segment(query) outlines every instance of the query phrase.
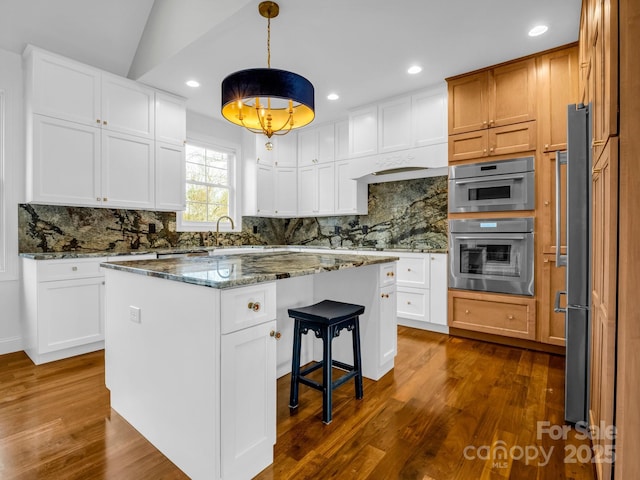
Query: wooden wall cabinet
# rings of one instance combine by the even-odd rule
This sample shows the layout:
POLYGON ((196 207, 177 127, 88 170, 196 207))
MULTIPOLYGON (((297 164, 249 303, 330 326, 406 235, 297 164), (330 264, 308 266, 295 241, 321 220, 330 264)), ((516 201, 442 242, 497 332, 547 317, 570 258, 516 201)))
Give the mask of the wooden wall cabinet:
POLYGON ((476 73, 448 80, 449 105, 448 120, 450 135, 530 121, 536 119, 536 81, 535 60, 530 58, 496 67, 476 73))
POLYGON ((528 152, 536 149, 536 121, 521 123, 454 135, 449 136, 449 161, 453 162, 477 158, 528 152))
MULTIPOLYGON (((565 317, 564 313, 556 313, 553 308, 556 292, 565 290, 566 268, 564 267, 556 268, 555 256, 549 255, 545 255, 542 261, 542 266, 541 281, 538 282, 538 290, 540 301, 540 307, 537 311, 537 322, 539 331, 538 336, 538 340, 544 343, 561 346, 565 346, 565 317)), ((567 306, 561 303, 560 307, 567 306)), ((565 300, 563 295, 561 301, 565 300)))

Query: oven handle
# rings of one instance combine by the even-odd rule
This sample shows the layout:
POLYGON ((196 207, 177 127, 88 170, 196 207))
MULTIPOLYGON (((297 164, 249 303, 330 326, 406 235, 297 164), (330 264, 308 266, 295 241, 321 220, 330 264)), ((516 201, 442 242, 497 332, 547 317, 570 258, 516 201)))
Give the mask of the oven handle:
POLYGON ((561 295, 566 295, 566 291, 556 291, 554 306, 554 312, 557 313, 566 313, 567 309, 565 308, 561 308, 560 305, 560 299, 561 295))
POLYGON ((513 234, 490 234, 490 238, 486 233, 482 235, 467 235, 463 236, 459 235, 455 235, 455 240, 517 240, 524 240, 527 238, 523 235, 513 234))
POLYGON ((504 175, 494 175, 483 177, 476 177, 468 179, 456 180, 454 181, 455 185, 463 185, 473 183, 479 183, 500 180, 524 180, 525 176, 524 174, 506 174, 504 175))
POLYGON ((555 215, 556 225, 555 245, 556 247, 556 267, 565 266, 567 265, 567 256, 561 254, 561 210, 561 166, 567 164, 567 158, 566 154, 563 155, 560 151, 556 151, 556 195, 555 215))

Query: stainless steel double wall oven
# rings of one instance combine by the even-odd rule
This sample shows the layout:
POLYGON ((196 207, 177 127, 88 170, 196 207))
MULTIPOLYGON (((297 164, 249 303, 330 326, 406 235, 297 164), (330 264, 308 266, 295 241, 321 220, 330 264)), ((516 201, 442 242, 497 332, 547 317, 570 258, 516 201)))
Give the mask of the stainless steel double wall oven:
MULTIPOLYGON (((450 255, 449 288, 534 296, 534 221, 532 217, 492 218, 490 214, 485 218, 453 219, 449 221, 449 249, 450 255)), ((535 206, 534 156, 516 159, 451 166, 449 172, 449 213, 482 212, 511 212, 533 210, 535 206)))

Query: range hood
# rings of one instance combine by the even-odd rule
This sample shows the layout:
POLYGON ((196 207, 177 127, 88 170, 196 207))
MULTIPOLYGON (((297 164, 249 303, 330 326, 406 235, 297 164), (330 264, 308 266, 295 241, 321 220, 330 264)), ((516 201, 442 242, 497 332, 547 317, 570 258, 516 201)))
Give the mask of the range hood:
POLYGON ((395 152, 385 153, 352 159, 350 167, 350 178, 369 183, 377 183, 435 176, 447 175, 447 164, 448 158, 447 143, 439 143, 395 152))

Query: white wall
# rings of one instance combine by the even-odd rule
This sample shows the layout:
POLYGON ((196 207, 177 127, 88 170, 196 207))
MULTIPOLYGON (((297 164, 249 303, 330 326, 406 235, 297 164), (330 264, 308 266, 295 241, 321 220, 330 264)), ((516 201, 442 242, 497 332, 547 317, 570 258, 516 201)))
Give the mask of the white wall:
POLYGON ((21 56, 4 50, 0 50, 0 88, 5 94, 5 143, 4 147, 5 163, 4 180, 3 185, 6 204, 6 234, 7 270, 0 273, 0 354, 23 350, 20 330, 20 291, 18 249, 17 244, 18 232, 17 219, 18 203, 24 196, 24 133, 21 56))

